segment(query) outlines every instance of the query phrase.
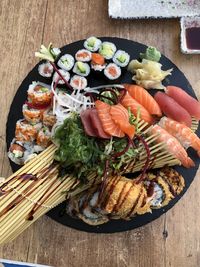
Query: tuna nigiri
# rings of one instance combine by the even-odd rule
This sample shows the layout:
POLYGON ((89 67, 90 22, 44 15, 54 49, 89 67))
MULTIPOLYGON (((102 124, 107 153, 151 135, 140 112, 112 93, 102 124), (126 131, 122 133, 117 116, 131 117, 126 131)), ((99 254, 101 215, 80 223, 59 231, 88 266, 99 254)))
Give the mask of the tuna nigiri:
POLYGON ((194 163, 190 157, 188 157, 187 153, 177 139, 170 134, 164 129, 162 128, 158 125, 154 125, 152 128, 151 133, 154 134, 159 134, 157 140, 159 142, 164 142, 168 151, 176 157, 180 161, 183 166, 187 168, 195 166, 194 165, 194 163))
POLYGON ((140 104, 134 99, 132 98, 128 92, 126 92, 126 93, 122 100, 121 101, 122 105, 127 108, 130 108, 131 111, 136 117, 139 110, 140 116, 140 118, 145 121, 149 123, 150 124, 152 124, 153 120, 153 119, 149 112, 140 104))
POLYGON ((162 112, 158 104, 150 94, 142 87, 137 85, 129 84, 125 84, 124 86, 132 97, 146 109, 151 115, 162 116, 162 112))
POLYGON ((98 99, 95 103, 95 106, 97 110, 98 115, 103 127, 104 131, 108 134, 112 136, 120 137, 124 137, 125 135, 121 130, 118 125, 114 122, 112 118, 111 119, 110 110, 111 106, 110 105, 99 100, 98 99))
POLYGON ((111 118, 112 118, 114 122, 118 125, 120 129, 132 139, 135 133, 135 127, 129 123, 129 117, 127 109, 122 106, 121 104, 119 104, 111 106, 110 111, 111 118))
POLYGON ((187 110, 190 115, 195 117, 196 119, 200 120, 200 104, 196 99, 192 97, 188 94, 182 89, 178 87, 174 86, 167 86, 166 89, 166 93, 171 97, 178 103, 187 110))
POLYGON ((187 110, 186 110, 181 106, 172 98, 170 97, 166 94, 161 92, 157 92, 154 97, 164 114, 170 118, 174 120, 184 124, 188 126, 189 127, 191 127, 192 120, 190 115, 187 110))
POLYGON ((177 122, 166 117, 164 117, 160 120, 159 125, 163 128, 169 133, 178 139, 181 144, 187 149, 189 147, 191 147, 196 150, 199 156, 200 156, 200 140, 198 136, 189 128, 188 127, 177 122))

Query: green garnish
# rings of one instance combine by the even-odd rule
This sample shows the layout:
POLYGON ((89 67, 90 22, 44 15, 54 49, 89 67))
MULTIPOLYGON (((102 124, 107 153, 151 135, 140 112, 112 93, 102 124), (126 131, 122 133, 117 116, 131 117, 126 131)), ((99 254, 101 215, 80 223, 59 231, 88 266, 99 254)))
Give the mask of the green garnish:
POLYGON ((146 53, 140 53, 140 58, 143 59, 149 60, 157 62, 159 62, 159 61, 161 57, 161 53, 154 47, 150 47, 152 46, 148 47, 145 52, 146 53))
POLYGON ((102 44, 102 46, 100 48, 99 53, 103 56, 112 56, 113 55, 113 51, 112 47, 108 44, 102 44))
POLYGON ((44 93, 49 91, 49 89, 44 87, 42 87, 41 86, 40 91, 44 93))
POLYGON ((55 48, 51 45, 53 44, 51 43, 47 46, 49 47, 46 47, 43 45, 42 44, 39 52, 35 52, 35 56, 40 58, 41 59, 47 60, 51 62, 54 62, 60 53, 61 52, 59 48, 55 48))

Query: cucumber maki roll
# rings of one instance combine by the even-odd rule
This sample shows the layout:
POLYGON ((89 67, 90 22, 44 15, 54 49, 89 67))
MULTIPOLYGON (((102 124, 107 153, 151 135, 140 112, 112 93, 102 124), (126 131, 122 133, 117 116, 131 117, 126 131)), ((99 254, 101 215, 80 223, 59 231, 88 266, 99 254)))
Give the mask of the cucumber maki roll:
POLYGON ((66 70, 66 71, 70 71, 73 68, 74 64, 74 58, 73 56, 69 54, 66 54, 62 56, 59 60, 57 64, 60 68, 66 70))
POLYGON ((107 79, 113 81, 118 79, 121 75, 121 68, 114 63, 109 63, 111 64, 108 64, 104 70, 104 74, 107 79))
POLYGON ((78 61, 85 62, 89 62, 91 59, 91 52, 85 49, 82 49, 78 51, 77 52, 75 55, 76 60, 78 61))
POLYGON ((118 50, 115 54, 113 58, 113 62, 119 66, 122 67, 122 68, 127 66, 130 60, 130 55, 124 51, 122 50, 118 50))
POLYGON ((100 47, 99 50, 99 52, 104 58, 110 60, 108 59, 112 59, 117 49, 116 48, 115 44, 114 44, 110 42, 103 42, 100 47))
POLYGON ((73 70, 74 73, 81 76, 85 77, 89 75, 90 71, 90 68, 88 64, 83 62, 78 61, 78 62, 75 63, 73 70))
POLYGON ((70 85, 74 88, 72 89, 82 90, 86 88, 87 86, 87 79, 78 75, 74 75, 71 79, 70 81, 70 85))
MULTIPOLYGON (((61 69, 59 69, 59 71, 68 83, 69 80, 70 78, 70 73, 68 71, 61 69)), ((58 84, 62 84, 61 85, 65 84, 65 83, 60 77, 56 71, 53 76, 53 81, 56 82, 59 78, 59 80, 58 84)))
POLYGON ((98 48, 99 50, 101 44, 101 40, 93 36, 92 36, 88 38, 87 38, 84 43, 84 47, 88 50, 92 52, 94 52, 98 51, 98 48))

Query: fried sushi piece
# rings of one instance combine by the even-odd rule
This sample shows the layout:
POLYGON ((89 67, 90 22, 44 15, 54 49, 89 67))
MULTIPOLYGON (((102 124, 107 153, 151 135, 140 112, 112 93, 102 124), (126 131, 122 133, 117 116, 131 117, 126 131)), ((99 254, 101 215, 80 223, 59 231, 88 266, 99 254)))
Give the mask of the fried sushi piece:
POLYGON ((48 127, 47 126, 43 126, 39 131, 37 135, 37 137, 36 141, 37 145, 42 147, 44 148, 48 147, 51 143, 51 133, 48 127))
POLYGON ((18 120, 16 124, 15 137, 17 141, 31 142, 35 140, 36 139, 38 127, 40 125, 31 125, 27 120, 23 119, 19 120, 18 120))
POLYGON ((56 122, 56 117, 53 113, 53 110, 52 109, 48 109, 44 111, 42 115, 42 121, 45 126, 47 126, 52 127, 56 122))
POLYGON ((24 104, 22 108, 24 118, 29 122, 33 123, 37 123, 41 121, 43 110, 37 109, 35 109, 31 107, 27 104, 24 104))
POLYGON ((29 84, 28 93, 28 100, 34 105, 38 107, 40 106, 44 106, 46 107, 51 104, 52 96, 51 90, 49 86, 45 84, 37 82, 33 82, 30 86, 29 84))

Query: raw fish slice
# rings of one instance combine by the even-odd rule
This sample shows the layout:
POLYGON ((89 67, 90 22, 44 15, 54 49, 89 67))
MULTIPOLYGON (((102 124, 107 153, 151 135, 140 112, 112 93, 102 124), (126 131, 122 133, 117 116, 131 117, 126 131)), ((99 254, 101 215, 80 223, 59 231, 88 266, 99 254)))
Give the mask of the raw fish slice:
POLYGON ((165 143, 167 150, 177 158, 181 162, 183 166, 187 168, 192 167, 195 165, 191 158, 189 157, 188 157, 187 153, 177 139, 170 134, 164 129, 162 128, 158 125, 154 125, 152 128, 151 133, 154 134, 159 134, 157 139, 158 143, 163 142, 165 143))
POLYGON ((187 110, 190 115, 195 117, 196 119, 200 120, 200 103, 196 99, 192 97, 188 94, 182 89, 178 87, 174 86, 167 86, 166 91, 167 95, 168 95, 173 98, 176 102, 187 110))
POLYGON ((186 109, 185 109, 177 103, 174 99, 170 97, 166 94, 161 92, 157 92, 154 97, 164 114, 168 117, 174 120, 184 124, 188 126, 189 127, 191 127, 192 120, 190 115, 186 109))
POLYGON ((164 117, 160 120, 159 125, 163 128, 169 133, 178 139, 181 144, 187 149, 189 147, 191 147, 196 150, 199 156, 200 156, 200 140, 198 136, 189 128, 188 127, 173 120, 166 117, 164 117))
POLYGON ((92 126, 90 119, 90 113, 92 109, 86 109, 85 111, 81 112, 80 116, 84 129, 86 134, 90 136, 96 137, 97 135, 95 130, 92 126))
POLYGON ((115 123, 112 119, 110 114, 110 110, 111 106, 106 103, 103 102, 99 100, 98 99, 95 103, 95 106, 97 110, 98 115, 103 127, 104 131, 108 134, 112 136, 120 137, 124 137, 125 135, 121 130, 115 123))
POLYGON ((121 130, 125 133, 132 139, 135 133, 135 127, 129 123, 129 117, 127 109, 122 106, 121 104, 119 104, 111 106, 110 111, 111 118, 112 118, 114 122, 118 125, 121 130))
POLYGON ((147 110, 151 115, 155 115, 160 117, 162 116, 162 112, 158 104, 154 99, 143 87, 136 85, 128 84, 126 84, 124 85, 127 90, 131 96, 147 110))
POLYGON ((133 116, 137 116, 138 110, 140 113, 140 118, 145 121, 149 123, 150 124, 152 124, 153 120, 153 119, 149 112, 140 104, 134 99, 132 98, 128 92, 126 92, 126 93, 122 100, 121 99, 121 103, 124 107, 132 109, 131 110, 131 112, 135 115, 133 116))

